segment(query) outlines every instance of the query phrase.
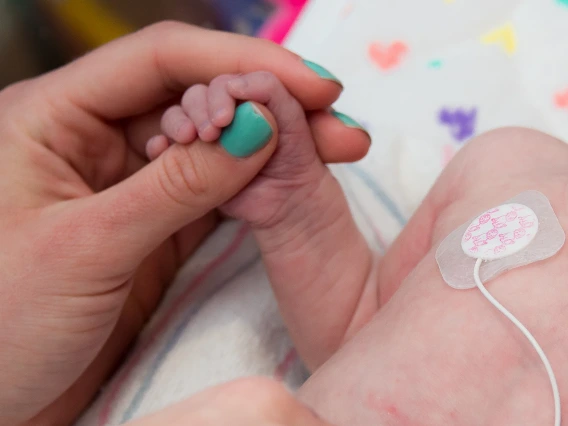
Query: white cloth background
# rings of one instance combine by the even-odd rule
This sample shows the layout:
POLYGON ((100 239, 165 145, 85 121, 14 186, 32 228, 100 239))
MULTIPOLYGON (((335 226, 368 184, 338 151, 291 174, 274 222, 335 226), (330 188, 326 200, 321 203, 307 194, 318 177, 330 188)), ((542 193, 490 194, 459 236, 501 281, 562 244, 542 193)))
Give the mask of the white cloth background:
MULTIPOLYGON (((333 168, 345 190, 360 227, 374 248, 384 251, 400 231, 446 163, 471 137, 496 127, 518 125, 533 127, 568 141, 568 0, 312 0, 287 42, 289 48, 330 69, 343 81, 346 90, 335 107, 365 124, 374 140, 370 155, 358 164, 333 168)), ((307 377, 282 324, 258 251, 248 231, 237 223, 226 223, 212 236, 181 272, 174 285, 123 368, 105 388, 78 425, 118 424, 154 411, 189 396, 206 387, 246 375, 261 374, 279 377, 294 389, 307 377)))

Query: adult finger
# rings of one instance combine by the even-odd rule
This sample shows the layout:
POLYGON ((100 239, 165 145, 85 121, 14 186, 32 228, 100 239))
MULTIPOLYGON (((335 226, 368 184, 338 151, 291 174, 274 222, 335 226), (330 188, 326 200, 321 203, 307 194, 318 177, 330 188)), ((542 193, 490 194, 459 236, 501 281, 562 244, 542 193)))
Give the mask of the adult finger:
POLYGON ((371 142, 371 138, 368 132, 358 123, 344 115, 333 111, 318 111, 310 114, 308 118, 318 153, 323 162, 328 163, 344 163, 357 161, 363 158, 367 153, 370 148, 371 142))
MULTIPOLYGON (((320 110, 312 112, 307 116, 309 121, 320 158, 325 163, 338 163, 358 161, 366 155, 370 147, 371 141, 369 134, 364 130, 353 125, 348 126, 329 111, 320 110)), ((146 114, 136 119, 132 120, 126 128, 126 133, 133 149, 141 155, 145 154, 146 142, 153 136, 160 132, 160 121, 163 110, 154 113, 146 114)))
POLYGON ((96 116, 112 120, 124 118, 146 112, 192 85, 199 83, 207 84, 218 75, 232 73, 236 74, 262 70, 270 71, 277 75, 287 88, 300 102, 304 108, 309 110, 325 108, 338 98, 342 88, 330 73, 313 64, 304 62, 300 57, 281 47, 265 40, 204 29, 180 23, 168 22, 154 25, 110 43, 92 52, 50 75, 46 82, 64 97, 96 116))
POLYGON ((237 380, 208 389, 182 402, 150 416, 128 423, 129 426, 156 426, 164 424, 175 426, 189 425, 216 426, 332 426, 323 420, 312 410, 298 401, 283 385, 267 378, 254 377, 237 380))

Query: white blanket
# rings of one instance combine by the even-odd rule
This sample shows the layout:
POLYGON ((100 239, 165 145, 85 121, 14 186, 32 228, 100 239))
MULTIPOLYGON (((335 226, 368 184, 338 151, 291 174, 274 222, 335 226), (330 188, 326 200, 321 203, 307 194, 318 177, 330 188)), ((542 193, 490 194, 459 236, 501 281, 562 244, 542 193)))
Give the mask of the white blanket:
MULTIPOLYGON (((343 81, 346 91, 335 107, 364 123, 374 140, 369 157, 357 164, 333 168, 345 190, 360 227, 374 248, 383 252, 394 239, 447 162, 471 137, 493 128, 511 125, 531 126, 568 141, 568 0, 312 0, 288 41, 289 48, 329 68, 343 81)), ((306 377, 282 322, 254 241, 246 227, 234 222, 222 225, 185 267, 126 363, 78 424, 83 425, 117 424, 149 413, 194 394, 203 388, 243 376, 260 374, 278 377, 295 389, 306 377)))

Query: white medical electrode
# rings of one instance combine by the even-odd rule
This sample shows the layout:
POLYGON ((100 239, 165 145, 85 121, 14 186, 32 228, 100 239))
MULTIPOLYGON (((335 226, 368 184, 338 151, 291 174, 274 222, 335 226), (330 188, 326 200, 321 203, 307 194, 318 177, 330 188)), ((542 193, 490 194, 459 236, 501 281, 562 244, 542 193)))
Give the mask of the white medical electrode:
POLYGON ((535 349, 545 367, 551 384, 554 403, 554 426, 561 426, 561 411, 559 391, 552 367, 546 355, 536 340, 526 327, 490 294, 483 283, 510 269, 548 258, 557 253, 565 242, 565 234, 547 198, 538 191, 527 191, 510 200, 504 204, 484 212, 468 224, 462 226, 450 234, 437 248, 436 257, 442 276, 448 285, 457 289, 467 289, 477 287, 490 303, 494 306, 520 330, 535 349))

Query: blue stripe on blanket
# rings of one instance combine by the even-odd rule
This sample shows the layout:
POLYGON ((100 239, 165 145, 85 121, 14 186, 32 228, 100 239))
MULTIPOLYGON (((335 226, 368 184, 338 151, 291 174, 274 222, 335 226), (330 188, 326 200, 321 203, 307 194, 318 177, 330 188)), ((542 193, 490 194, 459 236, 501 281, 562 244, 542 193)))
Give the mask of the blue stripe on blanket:
POLYGON ((261 259, 259 254, 239 268, 236 272, 213 288, 211 292, 204 301, 198 304, 194 304, 187 309, 184 316, 181 321, 174 330, 172 334, 154 360, 149 369, 148 369, 141 385, 122 417, 121 424, 131 420, 138 410, 147 392, 151 386, 154 378, 156 374, 168 356, 170 352, 174 349, 191 319, 197 314, 202 306, 221 288, 226 284, 249 269, 261 259))
POLYGON ((368 215, 366 211, 359 201, 357 196, 354 192, 350 184, 347 179, 342 181, 343 187, 349 198, 353 203, 363 218, 368 227, 373 231, 372 234, 373 239, 376 245, 379 248, 381 256, 385 254, 388 247, 384 243, 378 236, 377 233, 378 231, 374 225, 372 219, 368 215))
POLYGON ((376 199, 384 205, 384 206, 399 224, 401 227, 406 226, 407 220, 393 200, 391 199, 381 187, 373 178, 373 177, 362 168, 353 164, 349 164, 345 167, 362 181, 373 193, 376 199))

